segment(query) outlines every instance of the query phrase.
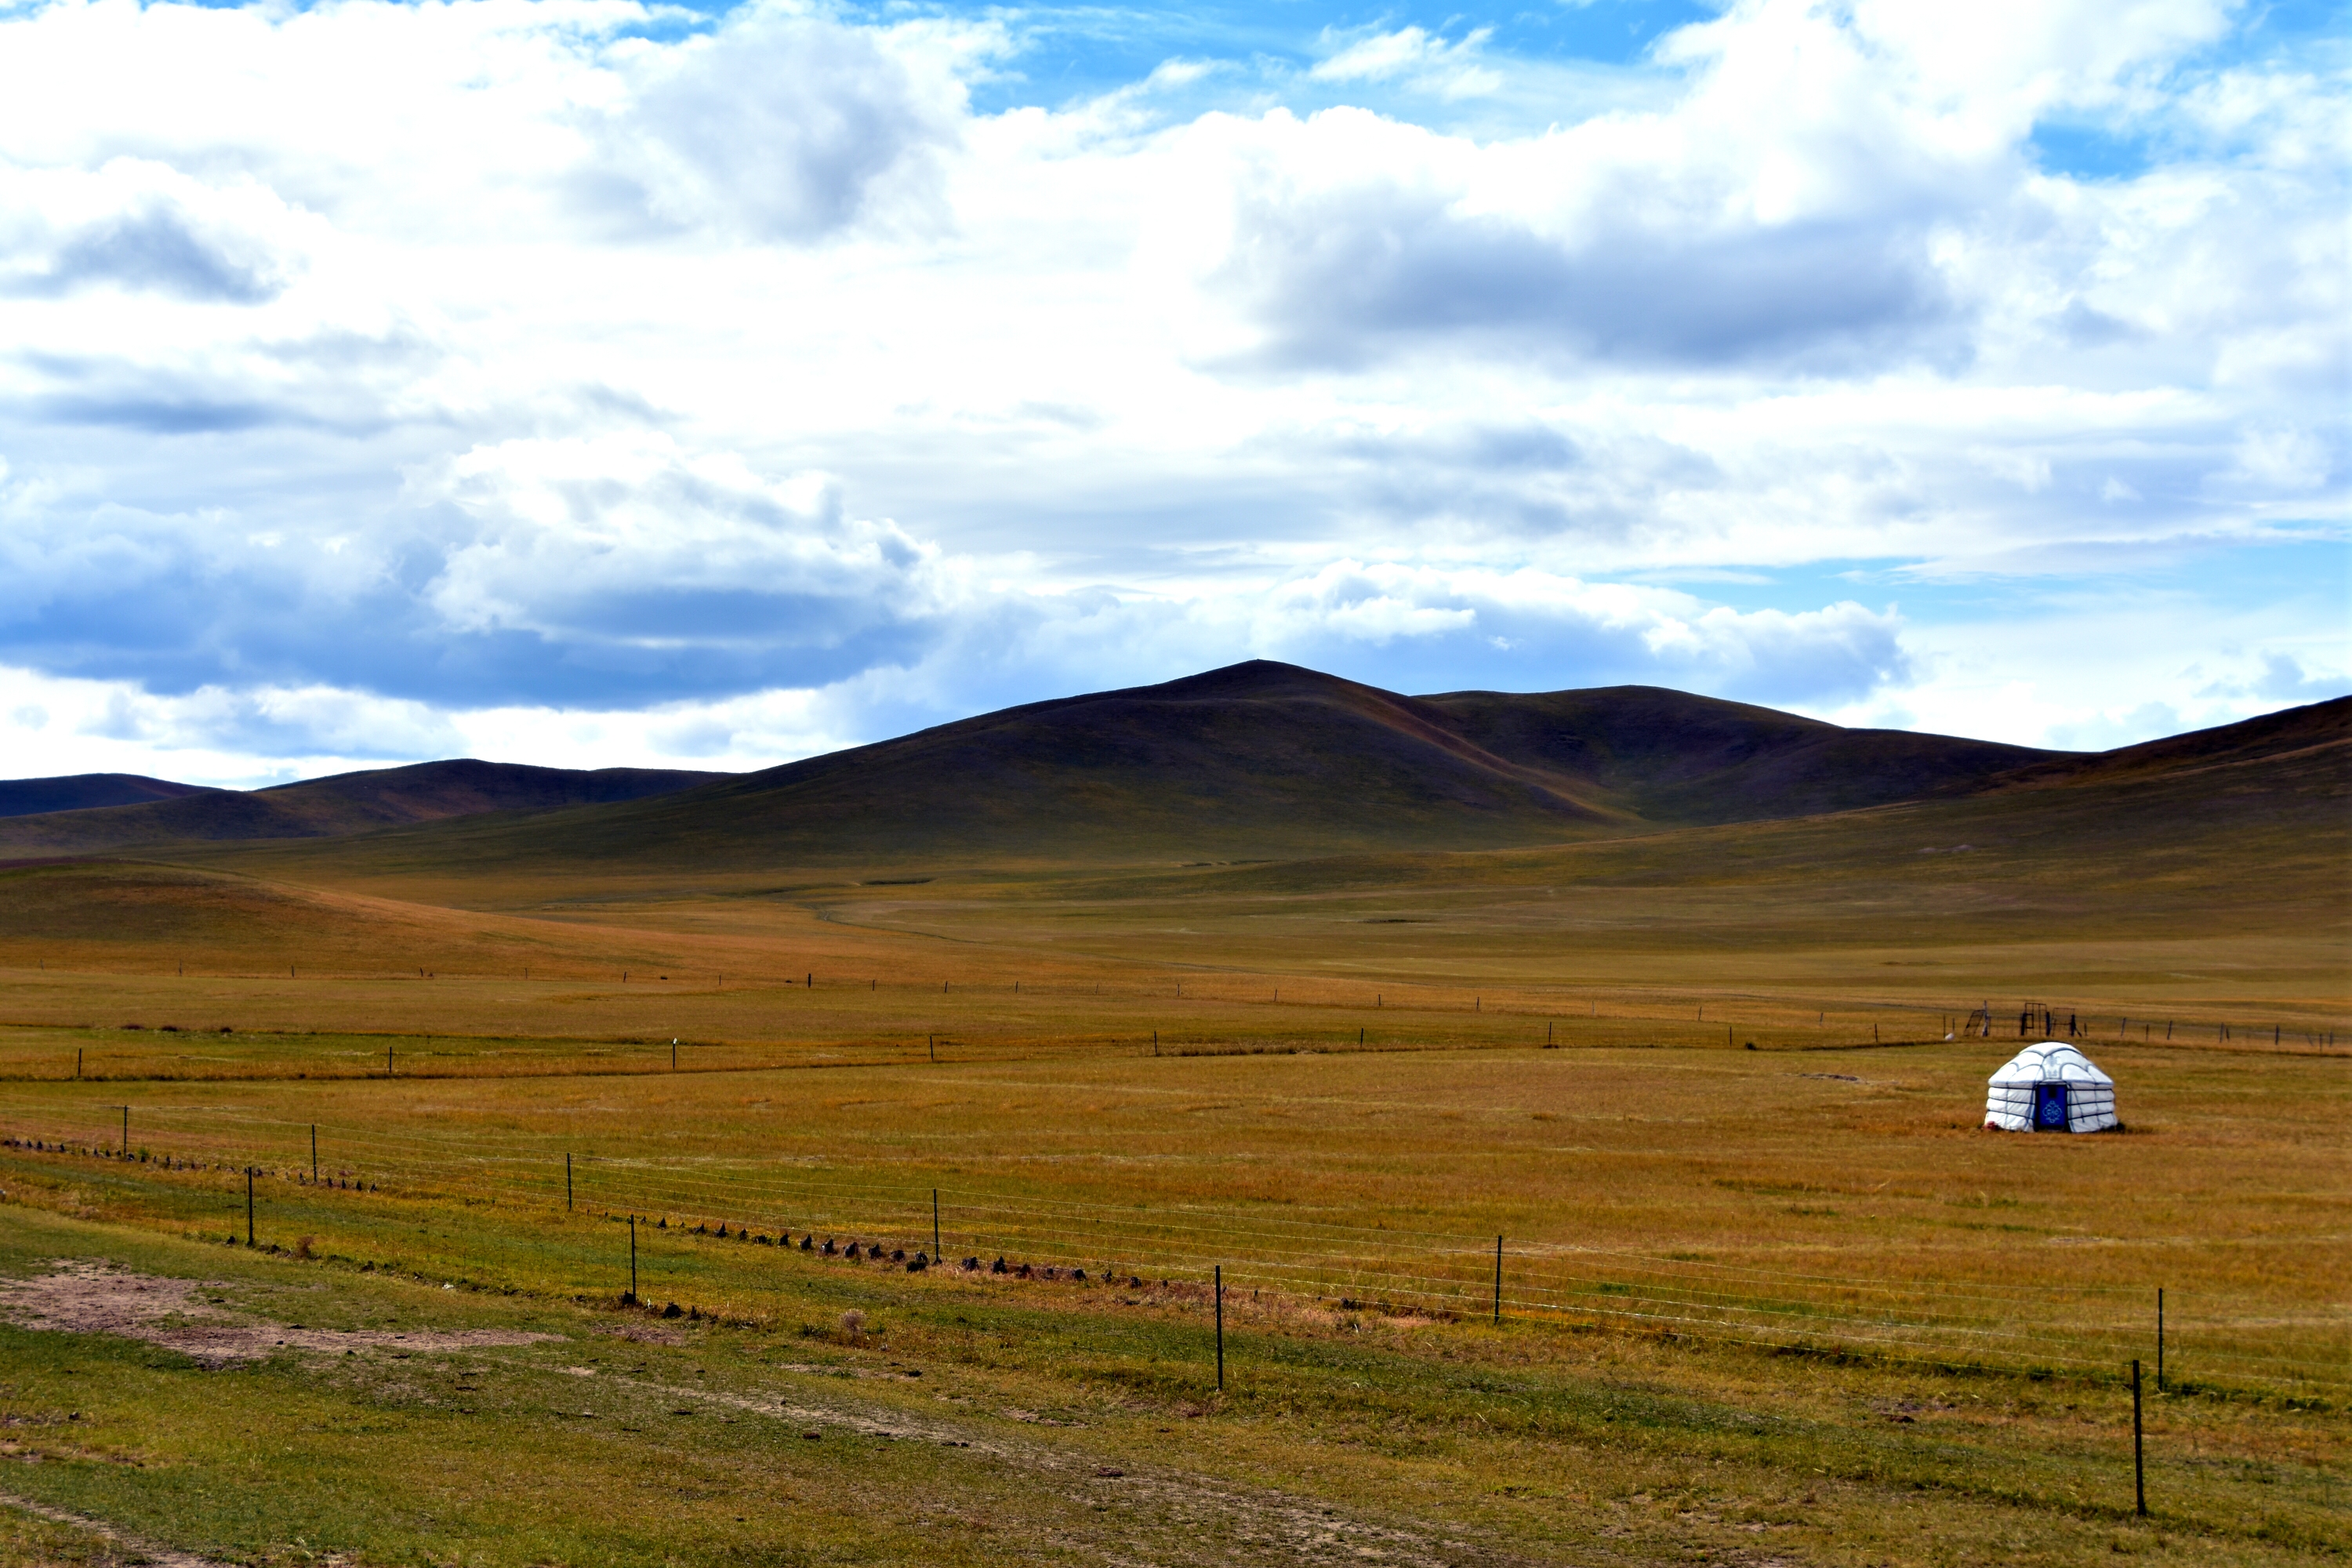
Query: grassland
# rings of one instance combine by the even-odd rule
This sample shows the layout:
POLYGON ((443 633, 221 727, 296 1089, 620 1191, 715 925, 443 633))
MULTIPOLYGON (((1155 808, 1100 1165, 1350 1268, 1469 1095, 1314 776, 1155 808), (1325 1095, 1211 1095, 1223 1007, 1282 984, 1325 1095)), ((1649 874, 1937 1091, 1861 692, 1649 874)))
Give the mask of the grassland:
POLYGON ((538 1204, 273 1186, 262 1221, 268 1252, 220 1245, 238 1206, 235 1185, 88 1158, 8 1153, 0 1274, 36 1278, 57 1258, 97 1258, 153 1277, 204 1281, 203 1311, 299 1342, 215 1370, 170 1342, 3 1328, 12 1491, 221 1558, 284 1562, 1053 1562, 1616 1561, 2071 1563, 2119 1552, 2158 1562, 2295 1563, 2343 1551, 2342 1416, 2317 1405, 2225 1394, 2186 1379, 2151 1405, 2153 1520, 2130 1515, 2129 1403, 2112 1376, 2012 1377, 1852 1358, 1770 1356, 1713 1337, 1572 1331, 1517 1317, 1501 1325, 1291 1301, 1228 1300, 1225 1388, 1217 1389, 1210 1307, 1199 1287, 921 1274, 670 1232, 646 1239, 645 1295, 693 1309, 677 1320, 614 1305, 620 1227, 538 1204), (387 1336, 506 1330, 559 1336, 522 1347, 412 1351, 387 1336))
MULTIPOLYGON (((2345 1299, 2347 857, 2340 782, 2291 766, 2217 793, 2175 776, 1485 852, 1179 865, 1165 856, 795 865, 527 858, 507 823, 0 869, 0 1279, 42 1279, 62 1258, 205 1286, 187 1313, 75 1333, 15 1308, 0 1331, 0 1492, 222 1560, 296 1563, 2081 1563, 2094 1554, 2249 1565, 2338 1560, 2352 1550, 2352 1310, 2345 1299), (2020 1139, 1978 1131, 1984 1076, 2013 1049, 2029 1003, 2117 1077, 2126 1133, 2020 1139), (2129 1360, 2154 1361, 2156 1289, 2167 1291, 2167 1388, 2147 1404, 2150 1519, 2131 1512, 2129 1360), (266 1353, 213 1365, 196 1350, 233 1329, 266 1353), (1227 1380, 1217 1388, 1212 1270, 1223 1268, 1227 1380), (557 1335, 528 1343, 388 1340, 429 1332, 557 1335)), ((0 1515, 0 1561, 110 1560, 70 1522, 0 1515)))

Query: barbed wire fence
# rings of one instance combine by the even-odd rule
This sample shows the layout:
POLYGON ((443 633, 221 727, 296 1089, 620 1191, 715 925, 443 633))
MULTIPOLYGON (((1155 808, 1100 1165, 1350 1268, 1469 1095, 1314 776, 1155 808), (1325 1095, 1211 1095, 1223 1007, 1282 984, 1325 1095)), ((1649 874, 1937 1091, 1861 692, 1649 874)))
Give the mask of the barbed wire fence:
MULTIPOLYGON (((0 1104, 10 1147, 126 1163, 195 1180, 228 1173, 257 1169, 263 1178, 352 1195, 350 1200, 459 1201, 540 1219, 643 1216, 640 1231, 678 1247, 762 1245, 801 1252, 859 1243, 861 1262, 894 1254, 933 1268, 1024 1271, 1029 1276, 1202 1287, 1222 1265, 1229 1300, 1244 1290, 1273 1310, 1454 1319, 1497 1316, 1580 1329, 1684 1335, 1766 1347, 2017 1373, 2103 1376, 2153 1350, 2153 1288, 2087 1282, 1844 1277, 1649 1249, 1490 1237, 1194 1205, 1091 1204, 966 1189, 891 1187, 816 1167, 717 1157, 667 1158, 565 1151, 561 1140, 498 1131, 428 1132, 306 1123, 197 1107, 143 1107, 118 1122, 120 1109, 0 1104)), ((2173 1289, 2164 1332, 2174 1381, 2338 1399, 2352 1389, 2352 1309, 2216 1300, 2173 1289)))

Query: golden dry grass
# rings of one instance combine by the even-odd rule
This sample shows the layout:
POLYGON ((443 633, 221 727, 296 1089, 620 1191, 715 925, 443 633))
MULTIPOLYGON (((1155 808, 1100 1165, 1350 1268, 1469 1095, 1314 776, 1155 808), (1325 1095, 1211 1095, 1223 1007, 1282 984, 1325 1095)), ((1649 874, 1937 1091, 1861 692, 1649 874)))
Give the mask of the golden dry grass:
MULTIPOLYGON (((2152 1346, 2154 1289, 2169 1289, 2175 1363, 2209 1381, 2282 1387, 2338 1381, 2352 1339, 2332 1249, 2312 1244, 2346 1229, 2339 1131, 2350 1110, 2339 1058, 2108 1047, 2132 1131, 2116 1137, 2038 1139, 1979 1131, 1984 1074, 2006 1051, 1980 1043, 1801 1053, 1613 1047, 1179 1056, 1072 1048, 1029 1059, 871 1061, 835 1046, 772 1047, 767 1066, 739 1066, 691 1047, 674 1075, 662 1050, 581 1074, 576 1058, 537 1063, 513 1045, 470 1063, 462 1039, 415 1066, 459 1075, 321 1079, 368 1045, 331 1036, 240 1045, 257 1066, 278 1053, 317 1074, 187 1078, 17 1082, 0 1103, 14 1133, 80 1147, 114 1147, 129 1104, 131 1145, 154 1156, 303 1177, 316 1123, 324 1172, 417 1195, 560 1209, 567 1153, 581 1211, 930 1245, 929 1193, 940 1190, 946 1250, 1195 1279, 1221 1261, 1241 1280, 1318 1300, 1345 1296, 1482 1310, 1493 1236, 1507 1237, 1513 1310, 1552 1319, 1882 1349, 1897 1356, 2007 1366, 2102 1366, 2152 1346)), ((57 1061, 75 1032, 14 1030, 5 1044, 9 1067, 57 1061)))
MULTIPOLYGON (((854 1308, 1022 1410, 1066 1410, 1146 1452, 1197 1386, 1206 1271, 1223 1264, 1264 1400, 1187 1460, 1339 1500, 1391 1500, 1548 1561, 1611 1529, 1630 1558, 1759 1554, 1748 1523, 1824 1561, 2065 1562, 2113 1547, 2168 1560, 2263 1563, 2347 1549, 2339 1475, 2352 1324, 2343 1292, 2347 898, 2335 841, 2252 845, 2198 877, 2090 840, 2075 804, 2063 821, 1996 841, 2002 804, 1958 838, 1901 812, 1549 849, 1225 867, 1011 868, 482 876, 299 845, 206 854, 205 865, 32 867, 0 872, 0 1158, 12 1196, 100 1222, 123 1248, 243 1233, 243 1166, 257 1164, 259 1239, 542 1302, 609 1301, 625 1283, 627 1213, 667 1223, 639 1233, 647 1290, 748 1327, 714 1369, 751 1376, 799 1326, 857 1366, 882 1353, 831 1327, 854 1308), (2127 1134, 2054 1140, 1979 1132, 1984 1077, 2013 1050, 2025 1003, 2048 1005, 2118 1080, 2127 1134), (2109 1537, 2116 1377, 2132 1356, 2152 1359, 2154 1289, 2168 1290, 2172 1437, 2213 1457, 2167 1474, 2198 1522, 2186 1535, 2109 1537), (929 1250, 932 1190, 946 1252, 1055 1267, 1062 1279, 919 1275, 743 1241, 740 1227, 929 1250), (1777 1458, 1731 1458, 1714 1436, 1751 1415, 1674 1416, 1628 1456, 1593 1389, 1634 1386, 1674 1407, 1765 1411, 1813 1433, 1777 1458), (1579 1415, 1504 1419, 1478 1380, 1504 1363, 1559 1390, 1579 1415), (1815 1462, 1899 1418, 1932 1425, 1939 1458, 1815 1462), (1480 1331, 1497 1235, 1506 1237, 1506 1328, 1480 1331), (2032 1455, 2014 1473, 1969 1468, 2005 1441, 2032 1455), (1098 1283, 1106 1267, 1147 1282, 1129 1307, 1098 1283), (1993 1037, 1943 1037, 1989 1001, 1993 1037), (1791 1362, 1759 1344, 1862 1354, 1791 1362)), ((725 1521, 699 1516, 646 1559, 730 1560, 725 1521)), ((811 1560, 857 1561, 854 1521, 810 1523, 811 1560)), ((1011 1559, 961 1534, 950 1560, 1011 1559)))

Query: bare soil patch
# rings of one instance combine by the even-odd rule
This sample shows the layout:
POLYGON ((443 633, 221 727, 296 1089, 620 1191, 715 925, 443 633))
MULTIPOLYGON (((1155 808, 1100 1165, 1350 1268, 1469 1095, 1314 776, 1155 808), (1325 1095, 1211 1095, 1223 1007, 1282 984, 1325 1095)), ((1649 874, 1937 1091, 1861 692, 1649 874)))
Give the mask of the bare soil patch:
POLYGON ((62 1260, 57 1272, 35 1279, 0 1282, 0 1310, 25 1328, 54 1331, 112 1334, 169 1348, 211 1367, 262 1359, 287 1349, 329 1353, 369 1348, 432 1352, 475 1347, 516 1345, 563 1337, 549 1333, 489 1329, 407 1331, 322 1330, 270 1321, 225 1310, 197 1297, 199 1290, 224 1288, 219 1282, 143 1275, 104 1263, 62 1260))

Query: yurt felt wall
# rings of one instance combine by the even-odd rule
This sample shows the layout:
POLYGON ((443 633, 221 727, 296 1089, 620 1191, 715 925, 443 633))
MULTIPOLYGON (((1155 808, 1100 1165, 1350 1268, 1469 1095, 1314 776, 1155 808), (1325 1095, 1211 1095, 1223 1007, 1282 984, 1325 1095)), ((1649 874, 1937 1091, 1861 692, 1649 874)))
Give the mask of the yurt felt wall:
POLYGON ((2054 1040, 2028 1046, 1990 1078, 1985 1126, 2000 1130, 2085 1132, 2107 1130, 2118 1126, 2113 1080, 2074 1047, 2054 1040))

